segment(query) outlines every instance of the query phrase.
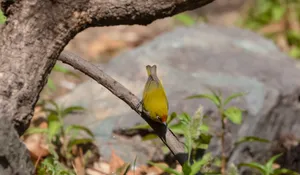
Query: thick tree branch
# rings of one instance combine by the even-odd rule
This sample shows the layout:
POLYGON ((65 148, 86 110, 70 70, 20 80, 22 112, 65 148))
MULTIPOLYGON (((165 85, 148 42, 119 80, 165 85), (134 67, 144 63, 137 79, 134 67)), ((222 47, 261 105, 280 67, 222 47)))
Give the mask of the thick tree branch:
POLYGON ((135 111, 152 127, 155 132, 174 155, 178 161, 182 165, 187 159, 187 155, 184 150, 184 146, 177 138, 170 129, 166 128, 165 125, 160 124, 151 120, 149 116, 141 110, 140 111, 137 107, 140 101, 137 97, 133 94, 121 84, 112 78, 97 67, 91 63, 70 52, 63 51, 58 59, 65 63, 70 65, 74 68, 84 73, 102 85, 110 91, 115 95, 126 103, 135 111))
POLYGON ((91 25, 94 26, 112 25, 129 24, 140 24, 145 25, 150 23, 157 19, 171 16, 188 10, 192 10, 203 6, 214 1, 215 0, 121 0, 123 1, 115 0, 109 0, 105 1, 101 0, 90 0, 90 12, 92 15, 92 20, 91 25))

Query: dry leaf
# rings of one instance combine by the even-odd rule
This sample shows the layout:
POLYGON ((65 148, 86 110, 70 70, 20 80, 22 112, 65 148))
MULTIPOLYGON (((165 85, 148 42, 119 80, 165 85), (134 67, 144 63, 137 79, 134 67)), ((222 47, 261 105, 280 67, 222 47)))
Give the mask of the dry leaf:
POLYGON ((110 171, 112 172, 116 172, 117 169, 124 165, 125 162, 119 157, 115 154, 114 150, 112 150, 110 164, 109 162, 110 166, 110 171))
POLYGON ((48 155, 49 155, 48 147, 46 143, 45 145, 45 140, 42 134, 33 134, 29 136, 28 136, 24 142, 24 143, 29 151, 33 160, 37 160, 40 157, 44 157, 48 155))

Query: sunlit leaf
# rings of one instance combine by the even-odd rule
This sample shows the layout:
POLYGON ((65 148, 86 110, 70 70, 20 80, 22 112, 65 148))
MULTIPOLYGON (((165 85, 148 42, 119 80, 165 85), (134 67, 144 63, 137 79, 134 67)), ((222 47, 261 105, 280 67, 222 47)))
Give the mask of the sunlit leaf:
POLYGON ((50 123, 49 121, 48 130, 48 137, 50 141, 54 141, 52 140, 56 137, 55 136, 59 135, 59 132, 60 134, 62 128, 62 124, 58 121, 51 121, 50 123))
POLYGON ((285 9, 284 6, 279 5, 273 6, 271 13, 272 11, 272 20, 275 21, 279 21, 283 16, 286 11, 286 7, 285 9))
POLYGON ((4 24, 6 20, 6 18, 1 10, 0 11, 0 24, 4 24))
POLYGON ((180 21, 181 22, 185 25, 188 26, 190 26, 196 23, 196 21, 189 15, 185 13, 182 13, 174 16, 176 20, 180 21))
POLYGON ((224 112, 224 115, 232 122, 235 124, 241 124, 242 122, 242 112, 239 108, 235 107, 231 107, 227 108, 224 112))
POLYGON ((155 134, 147 134, 147 135, 142 137, 143 142, 144 141, 148 140, 152 140, 157 138, 159 137, 155 134))
POLYGON ((300 47, 292 47, 289 52, 289 55, 292 57, 296 58, 300 58, 300 47))

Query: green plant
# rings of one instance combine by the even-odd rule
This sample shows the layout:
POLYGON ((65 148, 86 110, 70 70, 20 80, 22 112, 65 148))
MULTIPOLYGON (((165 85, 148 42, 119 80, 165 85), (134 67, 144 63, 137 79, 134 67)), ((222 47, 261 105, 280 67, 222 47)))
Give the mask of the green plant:
POLYGON ((0 24, 1 24, 5 23, 6 19, 6 18, 1 10, 0 11, 0 24))
POLYGON ((225 99, 223 99, 221 92, 216 92, 212 90, 211 89, 212 94, 200 94, 187 97, 187 99, 204 98, 209 100, 217 107, 219 114, 221 122, 221 128, 222 130, 220 135, 222 152, 221 159, 222 159, 221 168, 221 173, 224 175, 226 172, 226 160, 227 158, 225 152, 225 141, 226 119, 228 119, 235 124, 241 124, 242 120, 242 111, 238 107, 232 106, 227 107, 227 106, 232 100, 242 96, 245 94, 243 93, 237 93, 230 96, 225 99))
POLYGON ((49 151, 53 157, 54 160, 63 160, 69 166, 71 166, 73 160, 79 151, 76 146, 83 144, 92 143, 94 138, 93 134, 88 128, 78 125, 65 125, 63 119, 69 114, 74 112, 83 111, 84 108, 77 106, 72 106, 65 108, 59 107, 54 101, 49 101, 53 108, 48 108, 44 107, 44 111, 48 112, 47 119, 48 128, 31 127, 26 131, 25 135, 28 135, 37 133, 41 133, 45 134, 49 149, 49 151), (80 137, 80 133, 84 133, 90 137, 80 137))
POLYGON ((241 25, 247 28, 257 31, 274 40, 282 50, 288 52, 291 56, 296 58, 300 58, 300 44, 299 46, 300 38, 299 39, 300 31, 300 0, 257 0, 252 2, 252 7, 248 11, 244 19, 241 20, 241 25))
POLYGON ((71 170, 67 168, 56 159, 55 158, 51 156, 52 157, 48 157, 42 161, 37 170, 37 175, 75 175, 75 173, 71 170))
POLYGON ((241 167, 243 166, 258 170, 262 175, 277 175, 284 174, 295 175, 299 175, 299 174, 293 171, 283 168, 274 168, 273 165, 277 158, 278 159, 281 155, 282 154, 278 154, 269 159, 267 163, 263 165, 256 162, 244 163, 239 164, 239 167, 241 167))
MULTIPOLYGON (((180 172, 176 170, 165 165, 164 165, 157 163, 149 162, 149 164, 157 167, 163 170, 168 173, 176 175, 196 175, 201 169, 203 167, 208 164, 211 159, 211 155, 209 152, 202 157, 202 159, 195 162, 192 165, 188 162, 185 163, 182 168, 182 172, 180 172)), ((218 174, 216 173, 215 173, 213 174, 218 174)))

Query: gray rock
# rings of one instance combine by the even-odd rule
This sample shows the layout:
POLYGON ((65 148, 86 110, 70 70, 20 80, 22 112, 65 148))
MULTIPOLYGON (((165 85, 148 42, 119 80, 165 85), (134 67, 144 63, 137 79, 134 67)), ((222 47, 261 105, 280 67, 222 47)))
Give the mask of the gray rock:
MULTIPOLYGON (((284 54, 270 41, 252 32, 236 28, 228 28, 203 24, 190 28, 179 28, 171 32, 161 35, 152 41, 122 55, 118 56, 106 65, 99 65, 105 72, 121 83, 135 94, 141 97, 146 77, 145 65, 150 64, 158 64, 158 74, 164 84, 169 101, 170 111, 193 113, 201 103, 206 111, 216 111, 215 107, 205 100, 183 100, 187 96, 200 93, 209 93, 208 87, 221 90, 225 96, 239 92, 248 92, 247 96, 231 103, 247 111, 241 126, 230 125, 232 142, 241 137, 251 135, 259 136, 271 140, 275 139, 276 135, 281 132, 287 132, 300 133, 300 120, 296 119, 299 114, 299 102, 300 72, 297 63, 284 54)), ((112 116, 120 116, 114 120, 115 125, 105 125, 117 129, 129 128, 142 121, 139 116, 133 112, 126 104, 92 80, 84 83, 69 94, 61 98, 59 102, 67 104, 80 104, 88 108, 89 113, 85 117, 83 121, 81 117, 71 119, 87 125, 92 121, 101 123, 103 119, 112 116)), ((232 153, 230 160, 236 163, 249 160, 258 159, 257 156, 253 156, 244 150, 249 148, 253 152, 259 153, 264 159, 258 158, 265 161, 269 147, 255 144, 247 144, 239 147, 232 153)), ((220 150, 217 142, 213 142, 211 146, 213 152, 218 154, 220 150)), ((219 123, 211 119, 212 127, 219 127, 219 123)))

